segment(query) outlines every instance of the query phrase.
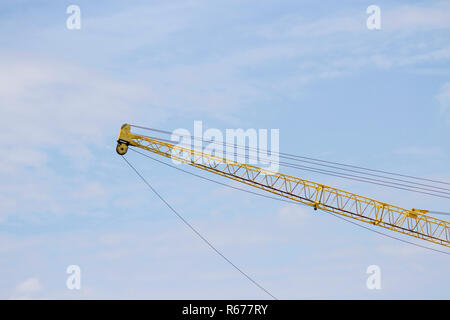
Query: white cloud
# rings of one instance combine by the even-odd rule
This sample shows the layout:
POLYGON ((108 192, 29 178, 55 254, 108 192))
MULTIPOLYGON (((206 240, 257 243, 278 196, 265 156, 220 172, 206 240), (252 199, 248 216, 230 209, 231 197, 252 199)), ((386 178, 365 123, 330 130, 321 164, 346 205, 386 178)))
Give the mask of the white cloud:
POLYGON ((382 8, 382 20, 383 28, 390 30, 400 30, 413 31, 435 29, 442 29, 450 27, 450 4, 442 2, 437 4, 432 4, 426 7, 422 6, 414 6, 410 5, 406 6, 401 6, 385 11, 382 8))
POLYGON ((300 207, 302 206, 292 204, 292 205, 283 206, 277 211, 277 216, 280 222, 287 225, 294 225, 298 227, 302 224, 308 219, 310 218, 313 213, 313 208, 309 209, 305 207, 300 207))
MULTIPOLYGON (((198 47, 179 48, 177 39, 168 35, 187 36, 194 30, 187 28, 194 19, 192 15, 185 13, 185 5, 163 8, 132 9, 99 19, 86 19, 84 26, 96 29, 98 33, 87 33, 88 42, 105 44, 94 53, 80 46, 89 58, 105 55, 106 63, 125 59, 122 54, 150 45, 165 44, 164 49, 149 58, 133 55, 138 61, 128 76, 140 82, 128 81, 66 63, 34 57, 3 55, 0 60, 0 108, 7 121, 1 130, 7 149, 0 165, 0 220, 18 209, 28 220, 39 219, 34 210, 63 213, 80 209, 92 212, 100 211, 111 197, 113 186, 102 182, 107 175, 88 179, 64 168, 57 173, 50 166, 50 161, 63 167, 67 158, 75 161, 80 170, 95 164, 96 169, 109 162, 97 155, 105 144, 115 140, 120 123, 136 119, 149 125, 168 115, 190 114, 198 112, 224 118, 239 111, 242 106, 271 96, 271 86, 294 95, 301 91, 301 85, 315 80, 336 78, 373 66, 384 69, 417 66, 429 62, 446 62, 449 58, 449 48, 438 42, 404 46, 416 39, 410 34, 391 37, 396 31, 416 29, 443 28, 448 26, 447 12, 425 11, 425 18, 415 11, 408 19, 401 20, 406 11, 397 10, 398 24, 389 24, 389 11, 382 8, 383 32, 392 30, 382 42, 370 39, 365 24, 364 7, 360 12, 312 21, 292 17, 275 25, 256 25, 254 32, 259 32, 263 41, 233 43, 222 52, 201 51, 194 61, 185 58, 184 53, 197 53, 198 47), (65 202, 74 199, 88 200, 76 204, 65 202), (165 63, 157 66, 146 63, 160 60, 165 63), (277 66, 289 61, 286 70, 277 66), (55 161, 55 150, 62 158, 55 161), (248 69, 258 75, 247 76, 248 69), (92 143, 99 147, 93 152, 92 143), (271 68, 282 71, 274 74, 271 68), (116 48, 120 39, 122 47, 116 48)), ((83 233, 70 234, 58 233, 42 240, 2 237, 0 251, 23 257, 39 252, 46 258, 57 250, 62 250, 55 260, 62 265, 68 254, 82 262, 88 249, 90 265, 88 270, 102 290, 91 293, 98 298, 109 296, 114 298, 127 296, 127 287, 134 286, 129 292, 142 297, 189 297, 205 296, 222 297, 254 297, 258 291, 246 282, 182 225, 136 231, 138 223, 127 231, 123 222, 120 233, 101 234, 95 242, 83 233), (108 259, 116 259, 105 272, 104 266, 108 259), (179 282, 172 287, 160 279, 179 282), (193 289, 189 288, 189 279, 193 279, 193 289)), ((371 255, 369 236, 354 236, 355 232, 333 222, 329 226, 319 212, 297 206, 283 206, 278 212, 263 216, 258 212, 243 214, 234 220, 222 217, 229 212, 223 210, 210 217, 211 221, 194 220, 193 224, 240 266, 266 284, 289 297, 309 296, 312 289, 318 298, 345 293, 340 284, 348 282, 351 288, 359 288, 353 273, 343 274, 341 265, 328 260, 342 258, 350 269, 357 265, 364 253, 371 255), (345 234, 345 239, 335 240, 345 234), (332 282, 339 278, 339 285, 332 282)), ((44 289, 38 277, 19 282, 14 291, 16 297, 38 296, 44 289)), ((449 113, 449 88, 445 85, 438 96, 443 113, 449 113)), ((131 198, 117 197, 113 205, 117 210, 119 201, 128 213, 138 200, 131 198)), ((404 247, 374 250, 379 257, 394 255, 404 247)), ((413 147, 400 151, 418 154, 438 151, 413 147)), ((419 260, 439 274, 443 264, 419 260)), ((18 264, 16 260, 0 261, 13 270, 18 264)), ((414 288, 415 282, 401 273, 399 278, 414 288)), ((47 260, 37 264, 43 273, 48 272, 47 260)), ((55 292, 55 297, 63 297, 68 291, 55 292)), ((137 192, 127 192, 134 197, 138 198, 137 192)), ((360 291, 347 293, 357 297, 360 291)), ((63 225, 69 229, 72 225, 68 222, 63 225)), ((446 295, 444 290, 436 295, 446 295)))
POLYGON ((410 146, 406 147, 400 148, 393 152, 399 155, 414 156, 432 156, 436 157, 441 156, 444 154, 441 148, 440 147, 432 146, 410 146))
POLYGON ((11 212, 16 208, 17 204, 17 199, 10 197, 5 196, 1 194, 0 195, 0 224, 4 222, 8 217, 11 212))
POLYGON ((0 101, 3 113, 9 119, 1 128, 6 144, 38 146, 42 149, 67 145, 76 142, 89 144, 98 143, 106 136, 111 135, 106 129, 123 122, 125 117, 130 118, 136 115, 134 105, 152 97, 149 88, 118 81, 97 73, 54 61, 41 61, 24 57, 19 58, 8 56, 2 56, 0 67, 3 71, 0 75, 0 82, 2 89, 0 93, 0 101))
POLYGON ((45 153, 30 146, 22 146, 11 146, 9 150, 0 158, 0 174, 8 172, 10 173, 16 170, 20 167, 22 168, 25 167, 38 168, 43 166, 47 163, 48 157, 45 153))
POLYGON ((450 82, 446 82, 441 88, 439 92, 436 97, 439 103, 441 115, 445 118, 448 124, 450 124, 450 82))
POLYGON ((425 249, 419 247, 406 244, 388 243, 390 244, 386 244, 380 245, 375 249, 384 255, 398 257, 400 256, 405 257, 418 256, 422 256, 426 254, 432 254, 429 250, 425 249))
MULTIPOLYGON (((269 39, 276 40, 294 38, 304 38, 323 37, 340 33, 356 35, 369 35, 370 33, 366 26, 366 20, 368 16, 365 13, 365 7, 358 9, 352 9, 340 12, 333 12, 326 16, 316 19, 307 19, 304 13, 289 13, 270 23, 250 29, 247 31, 269 39)), ((450 27, 450 5, 447 3, 439 3, 426 6, 411 5, 403 6, 381 6, 381 18, 382 32, 388 32, 409 31, 416 32, 420 30, 443 29, 450 27)))
MULTIPOLYGON (((153 95, 150 88, 145 85, 115 79, 104 74, 57 61, 20 55, 0 55, 0 106, 3 118, 8 120, 3 122, 0 131, 2 136, 4 155, 0 161, 0 188, 3 197, 14 200, 5 201, 2 206, 3 211, 0 218, 3 222, 8 215, 17 214, 28 221, 39 221, 44 214, 70 212, 67 202, 74 198, 85 199, 87 191, 97 201, 104 199, 106 191, 93 181, 84 181, 75 173, 87 167, 92 170, 106 160, 98 156, 98 151, 104 150, 107 143, 112 151, 121 123, 138 118, 137 106, 152 100, 153 95), (55 168, 55 164, 67 166, 74 170, 65 170, 63 174, 55 168), (90 150, 96 146, 95 156, 90 150), (68 190, 68 184, 72 184, 72 190, 68 190)), ((153 122, 158 117, 155 112, 153 122)))
POLYGON ((107 194, 107 192, 105 188, 100 182, 96 181, 91 181, 93 182, 84 183, 86 184, 82 185, 80 189, 72 193, 74 198, 83 200, 88 199, 97 199, 103 197, 107 194))
MULTIPOLYGON (((311 20, 305 19, 304 13, 288 14, 283 16, 274 22, 253 26, 247 30, 249 35, 270 41, 270 45, 252 50, 271 53, 270 58, 264 62, 286 60, 295 65, 298 59, 297 70, 290 68, 289 72, 281 79, 277 79, 277 85, 282 84, 283 88, 290 86, 298 90, 298 85, 322 79, 340 77, 359 72, 364 69, 375 67, 381 69, 399 68, 417 73, 424 71, 433 73, 442 72, 441 66, 430 68, 430 63, 442 63, 450 61, 450 48, 446 39, 449 37, 433 30, 438 29, 443 32, 450 27, 450 5, 441 3, 424 6, 407 6, 381 7, 382 30, 377 33, 367 30, 365 23, 364 9, 358 10, 352 9, 322 18, 311 20), (417 32, 422 31, 430 32, 435 31, 434 38, 423 37, 417 32)), ((242 54, 243 62, 246 56, 242 54)), ((263 53, 258 57, 265 57, 263 53)))
POLYGON ((11 296, 12 299, 33 299, 37 298, 42 291, 43 287, 39 279, 35 277, 31 277, 18 284, 13 291, 12 295, 11 296))

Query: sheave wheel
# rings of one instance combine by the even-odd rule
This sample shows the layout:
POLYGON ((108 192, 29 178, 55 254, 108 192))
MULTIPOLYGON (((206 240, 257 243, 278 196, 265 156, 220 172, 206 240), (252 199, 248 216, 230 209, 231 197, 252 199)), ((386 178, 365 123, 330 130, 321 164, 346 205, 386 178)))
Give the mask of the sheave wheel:
POLYGON ((120 155, 124 155, 127 151, 128 150, 128 146, 127 145, 122 143, 118 143, 116 148, 116 152, 120 155))

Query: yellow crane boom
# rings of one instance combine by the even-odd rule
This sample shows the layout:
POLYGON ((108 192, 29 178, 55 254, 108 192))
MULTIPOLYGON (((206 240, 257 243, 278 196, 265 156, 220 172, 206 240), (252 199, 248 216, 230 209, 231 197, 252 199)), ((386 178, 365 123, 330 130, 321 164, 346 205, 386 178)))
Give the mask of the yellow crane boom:
POLYGON ((427 215, 428 210, 416 209, 406 209, 339 189, 285 174, 269 171, 252 165, 248 165, 195 150, 141 135, 132 133, 129 124, 124 124, 121 128, 118 139, 116 150, 118 154, 123 155, 127 152, 129 146, 137 147, 171 159, 179 161, 190 165, 258 188, 310 206, 316 210, 319 209, 341 215, 367 223, 445 246, 450 247, 450 223, 427 215))

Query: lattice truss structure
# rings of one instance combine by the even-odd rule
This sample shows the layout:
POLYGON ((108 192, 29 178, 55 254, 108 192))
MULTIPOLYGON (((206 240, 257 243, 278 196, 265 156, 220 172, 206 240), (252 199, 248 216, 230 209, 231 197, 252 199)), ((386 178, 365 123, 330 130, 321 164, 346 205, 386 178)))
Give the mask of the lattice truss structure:
POLYGON ((129 125, 123 125, 119 135, 117 151, 120 154, 125 154, 129 145, 217 174, 301 203, 322 210, 340 215, 428 241, 445 246, 450 247, 450 223, 424 214, 428 210, 406 209, 342 190, 296 177, 263 169, 255 166, 237 162, 231 159, 218 157, 211 154, 162 141, 157 139, 131 133, 129 125))

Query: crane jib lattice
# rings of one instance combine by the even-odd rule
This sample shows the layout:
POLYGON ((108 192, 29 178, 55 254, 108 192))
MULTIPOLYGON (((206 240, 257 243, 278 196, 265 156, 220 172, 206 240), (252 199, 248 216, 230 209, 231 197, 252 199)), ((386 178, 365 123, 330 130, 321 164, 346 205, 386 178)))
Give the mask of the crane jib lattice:
POLYGON ((406 209, 339 189, 285 174, 270 171, 251 165, 245 164, 199 151, 141 135, 132 133, 129 125, 125 124, 121 128, 116 149, 119 154, 125 154, 131 145, 171 159, 232 179, 310 206, 314 208, 334 213, 421 239, 445 246, 450 247, 450 223, 425 214, 428 210, 406 209))

